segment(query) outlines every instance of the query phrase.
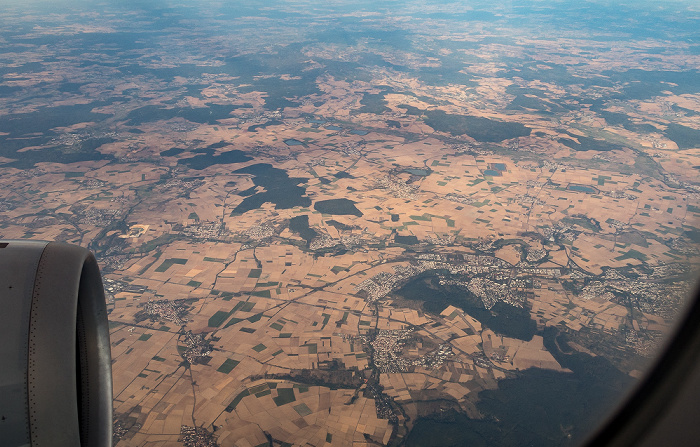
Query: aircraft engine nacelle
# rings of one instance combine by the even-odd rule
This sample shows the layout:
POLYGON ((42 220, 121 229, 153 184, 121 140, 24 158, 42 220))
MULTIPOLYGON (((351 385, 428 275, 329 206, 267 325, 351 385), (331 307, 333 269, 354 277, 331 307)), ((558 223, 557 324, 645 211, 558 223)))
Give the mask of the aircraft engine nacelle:
POLYGON ((112 385, 109 334, 105 299, 99 268, 93 255, 87 249, 63 243, 17 240, 0 240, 0 445, 9 446, 112 446, 112 385))

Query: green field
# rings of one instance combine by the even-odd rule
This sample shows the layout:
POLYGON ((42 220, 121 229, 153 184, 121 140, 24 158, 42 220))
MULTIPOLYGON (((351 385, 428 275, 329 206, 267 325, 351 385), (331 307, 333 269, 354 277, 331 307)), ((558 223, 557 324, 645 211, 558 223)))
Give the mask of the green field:
POLYGON ((270 290, 262 290, 260 291, 252 291, 251 290, 250 295, 260 297, 269 298, 271 297, 271 293, 270 290))
POLYGON ((303 417, 312 414, 312 412, 310 408, 304 403, 300 403, 300 404, 293 406, 294 410, 301 416, 303 417))
POLYGON ((296 400, 293 388, 281 388, 277 390, 279 396, 272 398, 277 406, 281 406, 295 401, 296 400))
POLYGON ((224 362, 217 370, 219 372, 226 374, 230 373, 240 362, 235 360, 229 359, 227 358, 224 362))
POLYGON ((172 265, 177 264, 183 265, 186 264, 187 260, 186 259, 176 258, 169 258, 164 261, 160 266, 155 269, 155 272, 164 272, 168 270, 172 265))
POLYGON ((237 395, 225 409, 225 411, 230 413, 233 411, 243 398, 250 395, 248 388, 237 395))

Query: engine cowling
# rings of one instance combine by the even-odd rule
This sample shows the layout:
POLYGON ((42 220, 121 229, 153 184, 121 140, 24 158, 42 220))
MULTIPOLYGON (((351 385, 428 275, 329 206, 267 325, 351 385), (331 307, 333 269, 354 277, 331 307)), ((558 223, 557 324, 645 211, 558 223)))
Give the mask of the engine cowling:
POLYGON ((105 299, 100 272, 95 258, 89 250, 74 245, 51 242, 0 239, 0 437, 4 446, 112 446, 112 386, 109 332, 105 299))

